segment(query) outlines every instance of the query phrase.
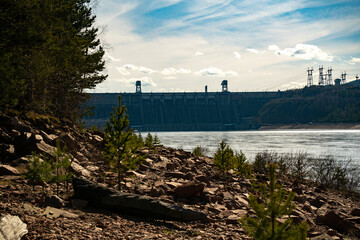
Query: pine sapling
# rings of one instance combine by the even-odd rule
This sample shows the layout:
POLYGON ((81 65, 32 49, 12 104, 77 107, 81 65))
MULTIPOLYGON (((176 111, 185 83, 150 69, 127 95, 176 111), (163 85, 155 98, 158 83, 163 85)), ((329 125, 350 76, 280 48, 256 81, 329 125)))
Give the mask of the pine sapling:
POLYGON ((105 147, 104 156, 108 161, 112 169, 117 172, 118 178, 118 189, 121 190, 121 181, 124 173, 131 169, 135 169, 142 161, 143 157, 137 154, 139 146, 134 139, 136 136, 129 128, 129 121, 128 116, 126 113, 127 110, 126 107, 121 105, 121 96, 119 96, 119 106, 115 108, 114 106, 111 115, 110 120, 106 123, 105 130, 105 147))
POLYGON ((241 220, 242 225, 248 234, 255 239, 264 240, 271 240, 280 239, 278 240, 288 239, 305 240, 307 233, 307 224, 305 221, 297 225, 292 224, 292 220, 288 217, 283 224, 279 222, 279 218, 285 215, 289 215, 295 208, 295 205, 292 201, 294 197, 294 193, 292 192, 287 193, 282 186, 276 183, 276 178, 275 174, 276 166, 275 164, 269 164, 268 167, 270 181, 267 187, 264 183, 254 184, 255 193, 258 197, 252 193, 249 198, 249 203, 255 212, 256 216, 255 218, 244 216, 241 220))

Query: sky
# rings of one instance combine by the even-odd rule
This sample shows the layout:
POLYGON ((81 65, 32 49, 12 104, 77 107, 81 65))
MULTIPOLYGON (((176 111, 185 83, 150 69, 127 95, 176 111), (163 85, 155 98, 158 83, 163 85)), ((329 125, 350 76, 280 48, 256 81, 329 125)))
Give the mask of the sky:
POLYGON ((107 80, 97 86, 93 92, 135 92, 135 81, 142 80, 142 92, 203 92, 207 84, 209 93, 221 91, 221 81, 227 79, 230 92, 285 90, 304 87, 307 82, 307 69, 313 67, 314 84, 318 82, 319 66, 323 66, 325 72, 330 66, 333 70, 333 79, 338 78, 344 70, 347 74, 347 81, 354 80, 356 74, 360 74, 360 0, 208 0, 98 0, 94 8, 99 35, 106 52, 105 56, 107 80))

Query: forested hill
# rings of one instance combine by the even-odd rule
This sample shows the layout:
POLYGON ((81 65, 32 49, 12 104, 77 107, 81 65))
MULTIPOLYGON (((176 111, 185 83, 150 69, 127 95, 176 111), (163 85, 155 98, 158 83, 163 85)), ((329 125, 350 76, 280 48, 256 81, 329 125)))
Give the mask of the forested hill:
POLYGON ((357 86, 350 86, 343 85, 339 86, 319 87, 316 86, 308 87, 298 90, 285 91, 282 98, 271 100, 259 110, 258 115, 262 124, 280 124, 303 123, 307 123, 311 122, 318 123, 355 123, 360 122, 360 88, 357 86))
POLYGON ((99 83, 105 80, 106 76, 101 73, 104 67, 103 55, 104 51, 98 37, 98 29, 94 27, 95 19, 91 6, 91 0, 31 0, 1 0, 0 15, 0 110, 31 111, 52 116, 74 120, 80 116, 79 107, 88 97, 84 90, 93 88, 99 83))

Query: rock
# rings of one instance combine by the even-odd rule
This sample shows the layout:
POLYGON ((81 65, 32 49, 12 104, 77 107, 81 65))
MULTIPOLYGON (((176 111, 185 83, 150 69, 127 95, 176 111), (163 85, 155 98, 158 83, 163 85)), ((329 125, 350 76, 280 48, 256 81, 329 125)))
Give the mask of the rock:
POLYGON ((71 163, 71 167, 73 171, 74 171, 77 176, 83 176, 89 178, 91 177, 91 173, 79 164, 74 161, 71 163))
POLYGON ((155 218, 171 219, 183 221, 207 220, 206 215, 200 212, 194 211, 190 209, 173 205, 150 197, 134 194, 123 193, 112 189, 107 188, 98 184, 79 177, 73 177, 73 185, 76 199, 77 198, 88 200, 91 205, 98 208, 102 208, 117 212, 120 212, 135 215, 157 217, 155 218))
POLYGON ((346 218, 347 221, 353 222, 357 224, 360 224, 360 217, 349 217, 351 218, 346 218))
POLYGON ((19 173, 17 169, 8 165, 0 165, 0 176, 9 175, 19 175, 19 173))
POLYGON ((54 152, 56 148, 48 144, 43 141, 39 141, 41 142, 34 144, 36 145, 36 149, 41 152, 45 153, 49 155, 53 155, 54 152))
POLYGON ((86 207, 87 207, 88 203, 88 201, 80 199, 72 199, 71 203, 72 203, 73 208, 78 209, 82 209, 86 207))
POLYGON ((184 198, 195 197, 199 197, 203 191, 205 186, 204 185, 203 183, 195 183, 193 180, 175 188, 174 191, 174 192, 177 197, 184 198))
POLYGON ((13 161, 12 160, 12 165, 18 166, 19 165, 24 164, 28 164, 29 162, 29 158, 27 157, 21 157, 17 159, 13 161))
POLYGON ((194 177, 195 180, 206 183, 208 185, 210 185, 210 182, 208 178, 204 175, 198 175, 194 177))
POLYGON ((6 215, 1 215, 0 218, 0 239, 3 240, 19 240, 25 235, 28 233, 27 226, 24 222, 22 222, 18 216, 13 216, 8 214, 6 215))
POLYGON ((335 239, 327 234, 323 234, 310 238, 313 240, 333 240, 335 239))
POLYGON ((188 175, 184 173, 180 172, 165 172, 165 175, 163 176, 170 178, 178 178, 190 180, 188 175))
POLYGON ((316 208, 321 208, 324 204, 326 202, 318 197, 317 198, 310 200, 309 203, 313 206, 318 207, 316 208))
POLYGON ((79 149, 80 149, 80 146, 78 142, 73 136, 71 133, 62 133, 59 137, 59 138, 64 143, 68 150, 79 149))
POLYGON ((323 224, 342 233, 352 234, 355 236, 360 237, 360 229, 358 228, 352 223, 343 218, 332 210, 326 213, 326 214, 321 216, 317 216, 315 220, 317 224, 323 224))
POLYGON ((47 206, 55 207, 56 208, 61 208, 65 206, 64 202, 61 198, 56 195, 51 195, 53 196, 46 196, 44 201, 44 205, 47 206))
POLYGON ((50 219, 61 217, 70 218, 78 218, 78 215, 76 214, 71 213, 67 211, 56 208, 50 207, 46 207, 46 208, 42 214, 41 215, 45 216, 50 219))
POLYGON ((350 214, 353 216, 360 216, 360 209, 358 208, 356 208, 352 210, 350 214))
POLYGON ((228 224, 239 224, 239 219, 240 219, 238 215, 231 215, 227 217, 226 222, 228 224))

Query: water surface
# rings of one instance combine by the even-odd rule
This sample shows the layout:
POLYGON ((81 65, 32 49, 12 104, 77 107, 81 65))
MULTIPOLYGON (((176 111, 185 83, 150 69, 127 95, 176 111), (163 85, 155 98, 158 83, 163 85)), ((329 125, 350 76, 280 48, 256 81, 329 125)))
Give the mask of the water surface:
MULTIPOLYGON (((287 153, 306 152, 314 156, 325 155, 333 155, 336 159, 343 160, 351 159, 360 164, 360 130, 272 130, 270 131, 229 131, 223 132, 219 131, 215 132, 151 132, 151 134, 157 134, 163 145, 176 148, 181 148, 187 151, 191 151, 197 146, 201 146, 209 148, 210 152, 208 155, 212 156, 218 146, 220 141, 224 140, 236 151, 242 150, 246 155, 248 159, 253 160, 256 154, 261 151, 266 150, 281 153, 287 153)), ((141 133, 145 138, 147 133, 141 133)))

